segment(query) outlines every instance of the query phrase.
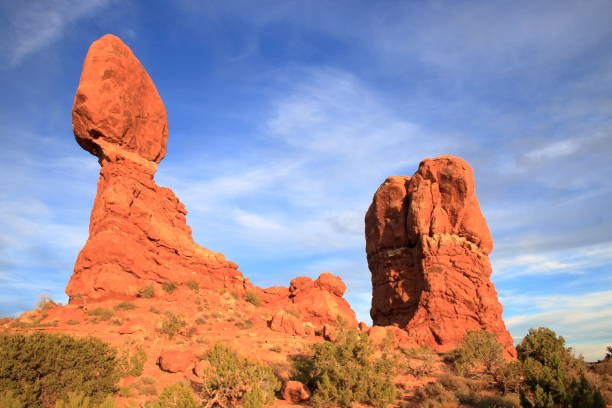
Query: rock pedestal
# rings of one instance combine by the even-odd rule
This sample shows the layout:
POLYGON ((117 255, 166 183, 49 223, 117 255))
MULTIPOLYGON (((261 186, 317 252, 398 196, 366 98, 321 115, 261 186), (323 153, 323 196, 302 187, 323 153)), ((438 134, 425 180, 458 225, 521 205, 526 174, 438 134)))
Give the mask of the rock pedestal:
POLYGON ((190 227, 186 223, 186 209, 170 189, 157 186, 154 180, 157 164, 165 157, 168 129, 165 107, 151 79, 139 61, 120 39, 111 35, 106 35, 91 45, 85 60, 72 111, 74 136, 81 147, 97 157, 101 167, 98 189, 90 219, 89 238, 79 255, 71 278, 66 290, 72 302, 84 299, 97 299, 113 296, 136 296, 144 286, 158 287, 167 282, 183 283, 196 280, 201 288, 240 288, 248 284, 234 263, 227 261, 223 255, 198 246, 193 240, 190 227))
POLYGON ((411 177, 390 177, 378 188, 365 218, 366 249, 369 267, 372 274, 373 294, 371 315, 375 326, 395 325, 406 330, 412 340, 441 352, 449 351, 459 344, 468 330, 482 329, 494 333, 510 358, 516 355, 512 340, 502 320, 502 308, 490 278, 492 270, 488 255, 493 250, 493 241, 475 194, 473 172, 468 163, 457 157, 444 156, 422 161, 417 172, 411 177))

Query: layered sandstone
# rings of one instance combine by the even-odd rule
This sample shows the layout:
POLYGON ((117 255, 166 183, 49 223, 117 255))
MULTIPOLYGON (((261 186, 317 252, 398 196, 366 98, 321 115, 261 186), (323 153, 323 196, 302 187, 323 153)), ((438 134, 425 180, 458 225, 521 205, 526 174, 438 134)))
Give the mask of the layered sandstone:
POLYGON ((378 188, 365 218, 366 249, 369 267, 372 274, 373 294, 371 314, 374 324, 380 326, 395 325, 406 330, 410 338, 420 344, 429 346, 438 351, 447 351, 459 345, 467 330, 482 329, 495 334, 509 357, 516 355, 512 340, 502 320, 502 308, 490 278, 492 270, 488 255, 493 249, 492 238, 476 197, 473 172, 468 163, 458 157, 443 156, 421 162, 417 171, 412 177, 390 177, 378 188))
POLYGON ((203 288, 244 288, 248 283, 237 269, 237 265, 225 259, 224 255, 201 247, 193 241, 190 227, 186 223, 186 209, 170 189, 157 186, 154 179, 158 164, 165 156, 168 131, 165 107, 151 79, 139 61, 120 39, 111 35, 106 35, 91 45, 85 60, 73 107, 73 130, 77 141, 87 151, 98 157, 101 167, 98 189, 90 219, 89 238, 79 255, 71 278, 66 290, 72 301, 79 299, 96 299, 112 296, 136 296, 144 286, 151 286, 157 291, 166 282, 183 283, 194 280, 203 288))

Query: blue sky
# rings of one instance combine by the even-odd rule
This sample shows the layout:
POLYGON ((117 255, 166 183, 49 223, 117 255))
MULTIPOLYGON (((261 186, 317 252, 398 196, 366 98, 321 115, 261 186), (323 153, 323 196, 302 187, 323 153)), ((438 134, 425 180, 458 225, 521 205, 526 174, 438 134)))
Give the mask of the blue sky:
POLYGON ((0 315, 14 315, 32 308, 41 292, 65 302, 64 289, 85 239, 98 175, 98 162, 76 144, 72 135, 70 110, 88 45, 107 32, 120 36, 133 50, 153 78, 168 109, 170 128, 168 155, 158 168, 157 183, 172 188, 189 210, 188 220, 198 244, 225 253, 256 285, 287 285, 292 277, 329 271, 341 276, 349 286, 347 297, 362 320, 368 319, 371 286, 364 250, 363 217, 377 186, 389 175, 412 175, 421 159, 449 153, 465 158, 475 169, 478 196, 495 241, 493 278, 505 310, 504 318, 513 336, 519 340, 530 327, 551 326, 589 359, 602 358, 605 345, 612 343, 612 29, 612 4, 608 1, 257 1, 192 1, 34 0, 26 2, 0 1, 0 315))

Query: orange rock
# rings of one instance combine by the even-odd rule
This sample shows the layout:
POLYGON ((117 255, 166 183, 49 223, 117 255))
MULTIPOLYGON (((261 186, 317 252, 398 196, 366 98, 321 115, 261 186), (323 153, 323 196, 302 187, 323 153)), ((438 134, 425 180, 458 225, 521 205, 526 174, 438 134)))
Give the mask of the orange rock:
POLYGON ((340 277, 335 276, 328 272, 323 272, 314 283, 315 286, 327 291, 339 297, 342 297, 346 290, 346 286, 340 277))
POLYGON ((161 370, 172 373, 183 372, 193 364, 196 357, 192 352, 187 350, 165 349, 160 354, 158 358, 158 364, 161 370))
POLYGON ((284 311, 278 311, 273 317, 270 323, 270 328, 275 331, 285 333, 291 335, 304 335, 305 333, 304 328, 299 320, 295 317, 289 314, 284 311))
POLYGON ((365 218, 366 249, 369 267, 372 274, 373 294, 371 316, 375 325, 384 326, 395 324, 405 329, 412 340, 442 352, 455 348, 469 329, 483 329, 495 334, 510 358, 516 355, 512 340, 502 320, 502 310, 494 287, 490 280, 491 267, 488 255, 493 247, 492 238, 476 197, 472 168, 463 160, 449 155, 422 161, 417 172, 411 177, 389 177, 377 190, 365 218))
POLYGON ((243 289, 251 285, 238 270, 235 263, 227 261, 223 255, 198 246, 193 240, 190 227, 186 223, 186 209, 170 189, 157 186, 154 180, 157 165, 165 156, 168 133, 165 108, 150 77, 128 47, 118 37, 107 35, 92 44, 86 57, 73 108, 73 128, 76 139, 84 149, 97 156, 102 167, 95 201, 90 220, 89 239, 78 256, 74 271, 66 290, 72 302, 116 296, 136 296, 143 287, 152 286, 158 294, 162 294, 161 285, 167 282, 184 283, 195 280, 201 288, 220 288, 243 289))
POLYGON ((312 394, 308 387, 302 383, 298 381, 286 381, 283 385, 281 393, 283 400, 295 403, 297 403, 309 400, 312 394))
POLYGON ((312 323, 319 327, 326 323, 336 323, 339 317, 348 327, 357 327, 356 315, 346 300, 341 297, 345 291, 346 287, 340 278, 328 273, 322 273, 316 281, 306 277, 299 277, 292 280, 290 284, 290 295, 294 304, 300 312, 301 319, 312 323))

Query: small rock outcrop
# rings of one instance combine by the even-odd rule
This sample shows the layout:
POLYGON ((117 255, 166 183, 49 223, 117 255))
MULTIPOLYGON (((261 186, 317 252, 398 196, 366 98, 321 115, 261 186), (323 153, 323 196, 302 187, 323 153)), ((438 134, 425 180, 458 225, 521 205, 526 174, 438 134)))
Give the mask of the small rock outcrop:
POLYGON ((186 209, 170 189, 157 186, 154 180, 157 164, 165 157, 168 129, 165 107, 151 79, 139 61, 120 39, 111 35, 105 35, 91 45, 85 60, 72 111, 74 136, 81 147, 97 157, 101 167, 98 189, 90 219, 89 238, 79 255, 71 278, 66 290, 72 302, 84 299, 99 299, 111 296, 136 296, 144 286, 157 287, 168 282, 182 283, 195 280, 202 288, 244 288, 249 284, 237 269, 237 265, 225 259, 223 255, 198 246, 193 240, 190 227, 186 223, 186 209))
POLYGON ((298 403, 309 400, 312 394, 309 388, 304 384, 298 381, 286 381, 283 385, 281 391, 281 395, 283 400, 294 403, 298 403))
POLYGON ((374 325, 382 326, 395 325, 406 330, 411 340, 442 352, 455 348, 468 330, 483 329, 495 334, 509 357, 514 357, 516 352, 509 334, 502 319, 502 308, 490 278, 492 270, 488 255, 493 250, 493 241, 475 194, 473 172, 468 163, 458 157, 443 156, 422 161, 417 172, 411 177, 389 177, 377 190, 365 217, 366 249, 369 267, 372 274, 373 293, 371 315, 374 325))

